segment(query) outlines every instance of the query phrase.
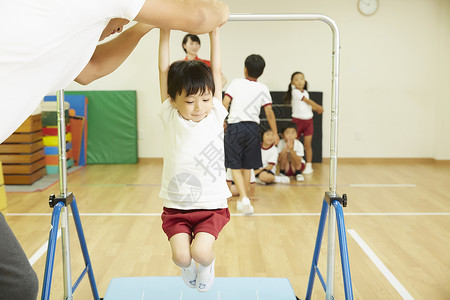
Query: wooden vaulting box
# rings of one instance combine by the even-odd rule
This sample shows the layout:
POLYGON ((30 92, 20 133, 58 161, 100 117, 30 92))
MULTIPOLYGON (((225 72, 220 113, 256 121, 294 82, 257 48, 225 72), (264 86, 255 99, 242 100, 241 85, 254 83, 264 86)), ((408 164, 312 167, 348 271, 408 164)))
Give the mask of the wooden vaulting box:
POLYGON ((10 185, 21 184, 31 184, 42 177, 46 174, 43 144, 42 137, 42 127, 41 114, 30 116, 11 136, 0 145, 0 159, 3 163, 4 184, 10 185))
POLYGON ((2 163, 0 160, 0 211, 6 208, 7 206, 6 192, 5 191, 3 174, 2 167, 2 163))

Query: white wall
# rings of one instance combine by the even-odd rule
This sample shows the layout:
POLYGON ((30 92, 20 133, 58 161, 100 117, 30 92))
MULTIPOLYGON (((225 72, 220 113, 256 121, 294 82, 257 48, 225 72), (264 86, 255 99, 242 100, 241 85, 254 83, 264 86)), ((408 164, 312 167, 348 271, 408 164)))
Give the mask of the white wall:
MULTIPOLYGON (((339 27, 341 35, 341 60, 338 157, 430 157, 438 159, 450 159, 450 123, 447 113, 450 108, 450 94, 448 87, 450 80, 450 0, 380 0, 380 7, 377 13, 370 17, 363 16, 357 11, 356 1, 342 1, 324 0, 316 1, 294 0, 263 1, 259 0, 227 0, 231 13, 321 13, 333 18, 339 27)), ((323 157, 329 157, 329 140, 331 73, 331 29, 323 22, 229 22, 221 30, 223 73, 229 80, 243 76, 243 63, 247 54, 258 53, 265 58, 267 67, 260 80, 268 85, 271 90, 286 90, 290 75, 297 70, 305 73, 311 91, 324 91, 324 120, 323 157)), ((158 157, 162 155, 160 122, 156 115, 159 102, 157 59, 158 30, 145 37, 130 58, 114 73, 86 87, 73 84, 67 90, 138 90, 138 126, 140 130, 139 157, 158 157)), ((172 60, 183 58, 184 54, 180 46, 183 33, 175 32, 172 36, 172 60)), ((202 35, 201 58, 209 58, 209 41, 207 35, 202 35)))
POLYGON ((438 96, 436 100, 436 115, 434 133, 434 157, 437 159, 448 160, 450 157, 450 119, 449 115, 450 111, 450 1, 446 0, 441 0, 440 30, 440 34, 438 60, 438 96))

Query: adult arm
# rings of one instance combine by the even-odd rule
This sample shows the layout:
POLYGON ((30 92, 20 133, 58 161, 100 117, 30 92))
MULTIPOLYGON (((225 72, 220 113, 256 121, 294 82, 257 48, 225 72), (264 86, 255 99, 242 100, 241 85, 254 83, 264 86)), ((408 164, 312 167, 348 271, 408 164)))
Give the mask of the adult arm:
POLYGON ((83 85, 87 85, 95 80, 105 76, 113 72, 122 64, 135 48, 144 35, 154 28, 155 26, 138 23, 122 33, 114 39, 104 44, 98 45, 94 53, 89 62, 83 70, 77 77, 75 81, 83 85))
POLYGON ((215 92, 214 97, 221 101, 222 101, 222 81, 221 64, 220 49, 219 34, 219 30, 220 29, 216 28, 209 33, 210 39, 210 48, 211 54, 210 52, 211 62, 211 69, 213 76, 215 88, 215 92))
POLYGON ((160 31, 159 54, 158 60, 159 76, 160 86, 161 102, 163 102, 167 99, 168 95, 167 90, 168 92, 168 87, 167 82, 170 63, 170 51, 169 46, 170 34, 170 30, 161 28, 160 31))
POLYGON ((274 134, 274 143, 276 146, 279 142, 279 138, 276 121, 275 115, 274 113, 271 105, 266 105, 265 107, 264 105, 265 114, 268 122, 271 129, 274 134))
POLYGON ((229 16, 229 11, 227 5, 217 0, 145 0, 145 2, 135 19, 136 21, 148 24, 152 24, 161 28, 167 28, 184 31, 194 34, 200 34, 207 33, 224 24, 227 20, 229 16))

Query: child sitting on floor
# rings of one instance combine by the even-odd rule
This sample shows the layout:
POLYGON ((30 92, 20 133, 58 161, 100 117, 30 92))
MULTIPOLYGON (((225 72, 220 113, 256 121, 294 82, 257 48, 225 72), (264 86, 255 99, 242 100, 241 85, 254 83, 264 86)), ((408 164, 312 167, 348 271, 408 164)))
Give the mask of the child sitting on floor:
POLYGON ((297 128, 294 122, 289 122, 284 129, 282 133, 282 138, 278 146, 278 151, 279 155, 278 160, 280 167, 280 173, 287 176, 296 176, 296 180, 299 182, 305 181, 302 172, 305 167, 305 162, 303 158, 304 154, 304 149, 302 143, 298 139, 297 128))
POLYGON ((290 183, 289 177, 284 176, 279 176, 275 175, 276 171, 276 166, 278 159, 278 152, 277 148, 274 144, 275 139, 274 134, 271 129, 266 129, 263 133, 262 139, 261 150, 261 154, 263 167, 259 169, 255 170, 256 182, 263 184, 276 183, 290 183))

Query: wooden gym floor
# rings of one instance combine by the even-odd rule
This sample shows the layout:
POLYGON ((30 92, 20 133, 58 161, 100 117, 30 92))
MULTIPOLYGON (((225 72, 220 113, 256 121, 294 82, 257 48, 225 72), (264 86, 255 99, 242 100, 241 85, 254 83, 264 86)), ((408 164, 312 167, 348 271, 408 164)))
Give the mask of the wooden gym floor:
MULTIPOLYGON (((448 191, 450 184, 450 163, 437 163, 432 160, 343 160, 338 160, 338 194, 348 194, 348 207, 344 209, 354 295, 355 299, 450 299, 450 195, 448 191)), ((117 277, 150 276, 179 276, 179 269, 172 263, 169 244, 161 228, 161 201, 158 197, 161 179, 162 163, 161 159, 146 159, 135 165, 89 165, 68 176, 69 189, 76 197, 81 216, 100 296, 104 295, 111 279, 117 277)), ((235 212, 235 199, 228 201, 233 218, 221 233, 215 247, 217 277, 288 277, 298 298, 305 298, 323 195, 328 190, 329 174, 329 163, 314 164, 315 173, 306 176, 304 184, 291 181, 291 185, 256 186, 255 216, 243 216, 235 212)), ((33 267, 37 272, 41 286, 45 265, 45 253, 39 257, 39 250, 48 240, 51 210, 48 205, 48 195, 59 193, 59 185, 55 184, 43 192, 29 193, 7 193, 9 208, 3 212, 29 258, 33 257, 33 267)), ((58 240, 53 279, 51 299, 61 299, 63 295, 61 245, 58 240)), ((83 268, 82 257, 71 218, 71 246, 73 282, 83 268)), ((337 245, 336 254, 335 299, 344 299, 339 250, 337 245)), ((91 299, 89 283, 86 277, 74 293, 74 299, 91 299)), ((319 265, 323 274, 326 274, 326 228, 319 265)), ((316 277, 313 299, 324 299, 324 293, 316 277)))

